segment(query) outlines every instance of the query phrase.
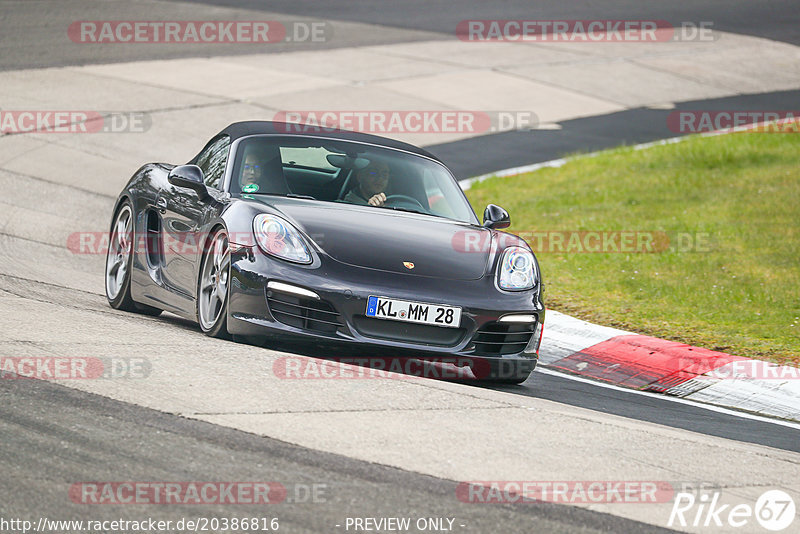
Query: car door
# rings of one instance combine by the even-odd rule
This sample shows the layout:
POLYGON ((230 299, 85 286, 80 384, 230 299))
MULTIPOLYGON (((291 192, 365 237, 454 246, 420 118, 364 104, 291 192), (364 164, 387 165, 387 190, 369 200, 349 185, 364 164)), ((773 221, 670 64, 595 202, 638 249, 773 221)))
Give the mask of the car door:
MULTIPOLYGON (((162 214, 162 226, 165 261, 164 268, 162 272, 165 283, 174 291, 193 299, 196 295, 196 280, 198 253, 204 242, 204 236, 199 232, 209 208, 208 202, 202 202, 195 191, 167 184, 156 200, 157 205, 162 214)), ((221 136, 212 140, 197 157, 193 162, 203 170, 205 182, 212 196, 216 196, 215 191, 221 187, 228 159, 231 139, 227 136, 221 136)))

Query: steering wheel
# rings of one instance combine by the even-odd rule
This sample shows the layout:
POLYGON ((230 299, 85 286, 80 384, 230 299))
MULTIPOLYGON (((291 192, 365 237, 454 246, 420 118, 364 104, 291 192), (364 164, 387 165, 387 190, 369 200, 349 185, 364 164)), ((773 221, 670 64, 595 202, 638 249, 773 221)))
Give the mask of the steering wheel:
POLYGON ((384 206, 392 207, 392 205, 397 207, 414 208, 418 208, 423 213, 427 213, 427 211, 417 199, 406 195, 397 194, 393 195, 387 196, 384 202, 384 206))

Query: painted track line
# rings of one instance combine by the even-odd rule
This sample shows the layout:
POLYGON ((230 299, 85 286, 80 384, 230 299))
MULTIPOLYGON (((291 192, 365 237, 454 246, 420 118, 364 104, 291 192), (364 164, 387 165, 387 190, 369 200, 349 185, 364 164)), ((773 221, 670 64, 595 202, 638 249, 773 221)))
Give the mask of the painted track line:
POLYGON ((778 425, 797 430, 800 430, 800 423, 793 422, 759 415, 706 403, 645 391, 622 387, 550 369, 544 364, 537 367, 536 372, 592 385, 616 391, 687 405, 697 408, 745 419, 778 425))

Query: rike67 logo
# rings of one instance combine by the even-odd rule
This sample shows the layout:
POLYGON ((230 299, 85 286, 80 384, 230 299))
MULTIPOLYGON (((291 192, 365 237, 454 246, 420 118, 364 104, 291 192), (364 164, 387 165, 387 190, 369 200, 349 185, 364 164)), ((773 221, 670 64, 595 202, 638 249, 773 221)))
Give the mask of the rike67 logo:
POLYGON ((702 492, 698 495, 682 492, 676 494, 667 525, 669 527, 695 527, 740 528, 746 532, 759 531, 758 526, 769 531, 783 531, 795 522, 796 510, 795 502, 790 495, 781 490, 768 490, 759 497, 754 506, 748 503, 731 504, 723 502, 721 491, 702 492))

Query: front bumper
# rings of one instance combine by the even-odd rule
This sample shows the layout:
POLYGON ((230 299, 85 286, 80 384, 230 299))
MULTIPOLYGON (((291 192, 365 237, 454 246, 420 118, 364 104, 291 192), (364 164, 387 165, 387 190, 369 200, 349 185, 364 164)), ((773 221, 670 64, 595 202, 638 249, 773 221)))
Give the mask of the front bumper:
POLYGON ((271 258, 252 248, 245 248, 232 253, 228 329, 233 335, 270 336, 283 340, 301 339, 344 344, 360 351, 369 350, 377 357, 402 356, 425 358, 454 355, 506 361, 524 360, 532 371, 536 363, 545 310, 539 288, 521 292, 501 292, 495 287, 493 275, 479 280, 447 280, 373 270, 343 264, 321 254, 311 266, 296 265, 271 258), (461 323, 457 329, 365 317, 367 298, 372 295, 414 301, 462 307, 461 323), (532 322, 501 323, 501 317, 528 315, 532 322), (304 296, 281 288, 281 284, 311 292, 319 297, 304 296), (279 282, 277 290, 267 288, 270 281, 279 282))

